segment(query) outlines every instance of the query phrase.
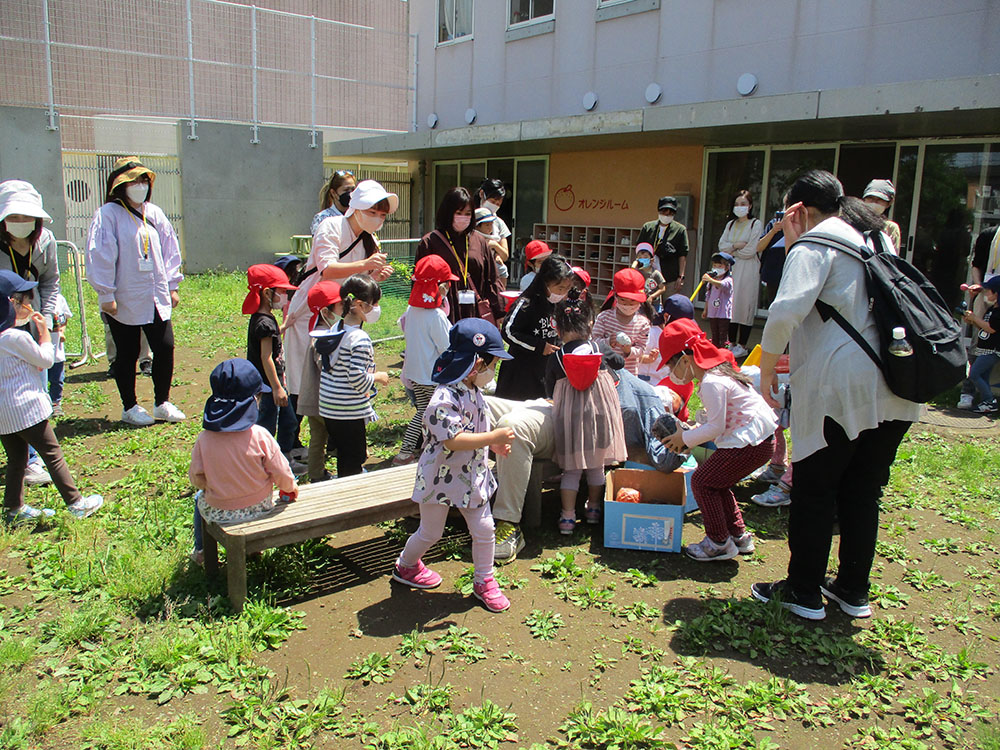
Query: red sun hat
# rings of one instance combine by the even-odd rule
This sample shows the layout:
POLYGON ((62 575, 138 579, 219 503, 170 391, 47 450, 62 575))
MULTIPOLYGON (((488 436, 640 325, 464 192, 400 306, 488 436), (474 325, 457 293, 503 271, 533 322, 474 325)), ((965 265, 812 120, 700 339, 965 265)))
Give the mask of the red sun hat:
POLYGON ((553 253, 552 249, 544 241, 538 240, 531 240, 525 247, 526 268, 533 261, 547 257, 553 253))
POLYGON ((247 269, 248 287, 249 291, 242 305, 242 314, 251 314, 256 312, 260 305, 262 290, 270 288, 276 288, 292 290, 298 289, 298 287, 289 283, 288 277, 282 269, 272 264, 254 264, 247 269))
POLYGON ((648 299, 645 290, 645 278, 642 273, 635 269, 629 268, 625 268, 614 274, 613 281, 613 295, 640 302, 644 302, 648 299))
POLYGON ((442 301, 438 286, 444 282, 458 281, 458 277, 451 270, 447 262, 439 256, 431 255, 420 259, 416 264, 413 276, 414 280, 409 299, 409 305, 420 308, 433 309, 441 306, 442 301))
POLYGON ((677 354, 687 350, 691 351, 695 364, 706 371, 727 361, 736 366, 735 359, 731 351, 718 348, 711 343, 705 333, 696 322, 690 319, 677 319, 664 327, 659 339, 659 350, 661 357, 660 368, 677 354))
POLYGON ((576 276, 583 282, 585 287, 589 287, 591 283, 592 279, 591 275, 584 269, 578 266, 572 266, 571 269, 576 276))
POLYGON ((579 354, 571 353, 562 355, 561 362, 569 383, 575 389, 581 391, 587 390, 594 382, 598 376, 603 356, 599 353, 579 354))
POLYGON ((310 289, 307 295, 307 303, 310 310, 313 314, 309 323, 309 331, 313 330, 319 315, 320 310, 338 302, 342 301, 339 284, 333 281, 325 280, 317 283, 310 289))

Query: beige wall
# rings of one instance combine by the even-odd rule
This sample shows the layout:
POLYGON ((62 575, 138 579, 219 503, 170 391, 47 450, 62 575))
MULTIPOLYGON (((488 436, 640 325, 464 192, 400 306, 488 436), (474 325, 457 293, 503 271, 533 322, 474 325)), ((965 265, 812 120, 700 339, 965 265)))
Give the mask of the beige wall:
POLYGON ((694 197, 693 216, 686 221, 689 228, 695 228, 700 207, 703 155, 703 149, 700 145, 671 147, 554 153, 550 155, 547 204, 547 223, 560 223, 620 227, 636 227, 657 217, 656 201, 662 195, 690 195, 694 197))

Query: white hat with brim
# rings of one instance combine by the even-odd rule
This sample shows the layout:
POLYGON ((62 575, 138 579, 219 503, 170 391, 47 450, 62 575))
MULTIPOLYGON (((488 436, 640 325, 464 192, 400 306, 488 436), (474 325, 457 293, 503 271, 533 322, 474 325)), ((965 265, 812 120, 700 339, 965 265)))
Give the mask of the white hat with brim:
POLYGON ((349 207, 345 213, 346 218, 357 210, 368 210, 383 200, 387 200, 389 204, 389 214, 393 213, 398 209, 399 199, 396 194, 387 192, 381 184, 374 180, 364 180, 359 182, 352 192, 349 207))
POLYGON ((0 221, 12 215, 23 215, 42 219, 47 222, 52 222, 50 215, 44 211, 40 193, 29 182, 13 179, 0 182, 0 221))

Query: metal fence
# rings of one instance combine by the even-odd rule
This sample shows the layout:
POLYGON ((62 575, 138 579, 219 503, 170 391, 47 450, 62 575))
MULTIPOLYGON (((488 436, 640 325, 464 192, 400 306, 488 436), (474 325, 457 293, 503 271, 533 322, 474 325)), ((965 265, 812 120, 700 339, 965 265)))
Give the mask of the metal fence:
MULTIPOLYGON (((338 3, 337 11, 369 23, 350 23, 273 10, 225 0, 4 0, 0 5, 0 99, 6 104, 47 107, 50 128, 57 127, 56 113, 88 117, 105 116, 186 118, 186 137, 196 138, 198 119, 248 122, 256 139, 259 125, 270 124, 310 127, 315 136, 320 128, 355 128, 365 131, 404 131, 412 127, 415 108, 414 37, 406 31, 405 5, 393 0, 338 3)), ((87 123, 73 120, 71 127, 87 128, 87 123)))

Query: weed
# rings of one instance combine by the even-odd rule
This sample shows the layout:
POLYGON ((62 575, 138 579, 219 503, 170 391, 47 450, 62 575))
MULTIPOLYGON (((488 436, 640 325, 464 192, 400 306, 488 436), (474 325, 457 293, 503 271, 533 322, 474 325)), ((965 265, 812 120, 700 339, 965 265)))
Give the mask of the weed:
POLYGON ((614 707, 595 713, 591 703, 583 702, 572 712, 559 729, 566 735, 572 747, 625 750, 647 750, 666 749, 672 746, 662 738, 663 729, 652 725, 636 716, 614 707))
POLYGON ((360 679, 364 685, 372 683, 381 684, 389 681, 395 673, 395 669, 392 664, 392 658, 390 654, 381 655, 373 652, 362 659, 356 661, 351 664, 343 677, 350 679, 360 679))
POLYGON ((654 621, 658 619, 661 613, 659 609, 642 601, 637 601, 630 605, 622 608, 618 611, 618 615, 626 619, 630 622, 643 621, 654 621))
POLYGON ((553 556, 542 561, 532 566, 530 570, 539 572, 543 578, 550 578, 559 581, 566 581, 581 577, 584 571, 580 566, 575 563, 575 553, 559 551, 553 556))
MULTIPOLYGON (((498 585, 505 590, 515 590, 523 588, 527 585, 528 580, 524 578, 515 578, 508 576, 503 570, 494 569, 494 577, 498 585)), ((474 566, 469 566, 462 574, 457 577, 454 584, 456 589, 465 596, 470 596, 473 592, 474 578, 474 566)))
POLYGON ((160 723, 151 726, 137 720, 129 719, 117 724, 107 720, 96 720, 83 728, 81 750, 199 750, 207 746, 205 733, 193 716, 183 715, 167 723, 160 723))
POLYGON ((266 677, 257 682, 243 699, 234 703, 222 713, 222 718, 229 726, 228 737, 236 737, 236 746, 242 746, 254 742, 257 747, 281 748, 289 750, 306 749, 312 746, 308 740, 320 730, 334 730, 340 727, 339 717, 342 711, 344 698, 343 690, 322 689, 312 701, 292 698, 287 688, 266 677))
POLYGON ((925 742, 907 735, 898 727, 883 728, 875 726, 861 728, 848 742, 848 746, 862 750, 929 750, 929 746, 925 742))
POLYGON ((460 747, 497 748, 501 742, 517 742, 517 715, 486 699, 481 705, 468 708, 453 718, 448 734, 449 738, 460 747))
POLYGON ((411 706, 412 713, 416 714, 425 713, 442 714, 449 711, 453 689, 451 685, 447 683, 442 685, 419 684, 406 689, 402 696, 390 696, 390 700, 411 706))
POLYGON ((923 547, 940 555, 944 555, 955 554, 959 552, 959 540, 949 537, 937 539, 923 539, 920 543, 923 547))
POLYGON ((926 571, 916 568, 908 568, 902 577, 902 580, 910 585, 915 589, 919 591, 929 591, 938 588, 952 588, 953 584, 946 581, 937 573, 933 571, 926 571))
POLYGON ((524 619, 524 624, 527 625, 533 637, 543 640, 554 640, 560 628, 564 626, 563 620, 560 614, 555 612, 535 609, 530 612, 524 619))
POLYGON ((435 652, 436 648, 436 644, 427 636, 417 629, 413 629, 410 633, 404 634, 401 638, 401 642, 397 649, 397 654, 406 660, 411 657, 418 663, 422 661, 425 656, 429 656, 435 652))
POLYGON ((616 667, 618 663, 618 659, 614 657, 606 656, 600 653, 596 653, 591 656, 592 668, 597 671, 603 673, 612 668, 616 667))
POLYGON ((486 651, 480 643, 482 639, 478 634, 473 633, 463 626, 452 625, 437 641, 436 645, 445 656, 445 661, 454 661, 460 659, 468 663, 474 663, 486 658, 486 651))
POLYGON ((707 748, 725 748, 735 750, 779 750, 780 746, 767 738, 758 740, 754 735, 750 727, 727 720, 718 720, 713 722, 699 722, 694 725, 685 739, 692 747, 707 748))
POLYGON ((937 736, 949 747, 957 747, 961 746, 961 726, 973 724, 976 719, 986 719, 991 717, 991 713, 981 707, 954 682, 950 691, 941 694, 930 688, 924 688, 920 694, 901 698, 899 702, 903 710, 903 717, 914 725, 919 736, 926 738, 937 736))
POLYGON ((906 608, 909 601, 909 595, 903 593, 896 586, 877 584, 872 584, 869 595, 870 602, 883 609, 898 608, 906 608))
POLYGON ((906 548, 902 543, 879 540, 876 543, 876 553, 888 561, 904 564, 911 560, 910 554, 906 548))
POLYGON ((624 575, 627 582, 635 588, 652 587, 658 584, 659 580, 655 574, 644 572, 636 568, 629 568, 624 575))

